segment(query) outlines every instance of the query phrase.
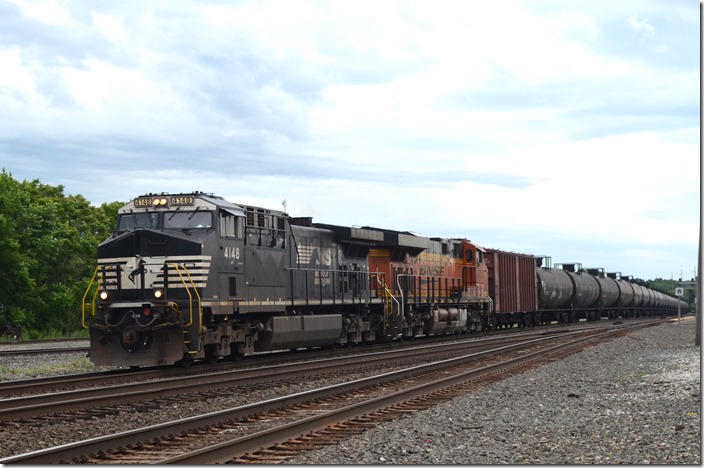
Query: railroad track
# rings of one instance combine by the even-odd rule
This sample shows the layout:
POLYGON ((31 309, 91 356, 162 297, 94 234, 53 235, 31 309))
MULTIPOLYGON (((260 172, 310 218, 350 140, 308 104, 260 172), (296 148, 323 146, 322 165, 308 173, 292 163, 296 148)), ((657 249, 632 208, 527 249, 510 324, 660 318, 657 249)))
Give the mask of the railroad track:
MULTIPOLYGON (((431 337, 415 341, 401 341, 371 346, 346 348, 331 350, 301 350, 245 356, 241 361, 233 362, 224 360, 216 364, 197 363, 190 367, 166 366, 140 368, 136 369, 121 368, 102 371, 34 378, 27 380, 0 381, 0 397, 8 398, 36 393, 56 392, 74 389, 84 386, 113 385, 126 382, 218 372, 257 366, 272 365, 309 359, 317 360, 332 357, 364 354, 383 350, 404 349, 415 346, 431 346, 456 341, 501 339, 505 336, 524 335, 540 335, 548 333, 562 333, 578 330, 588 330, 606 326, 612 326, 613 322, 605 322, 598 324, 584 322, 580 324, 550 326, 530 330, 515 328, 496 332, 489 335, 459 335, 448 341, 448 337, 435 338, 431 337)), ((66 353, 71 348, 60 348, 66 353)), ((25 350, 18 350, 21 355, 25 350)), ((0 350, 0 356, 5 354, 0 350)))
POLYGON ((27 355, 48 354, 71 353, 81 353, 85 354, 91 349, 87 346, 61 347, 42 348, 20 349, 0 349, 0 356, 16 356, 27 355))
MULTIPOLYGON (((363 369, 383 368, 393 365, 447 358, 458 353, 475 352, 480 350, 533 340, 545 334, 534 333, 411 347, 388 351, 365 353, 362 359, 356 355, 285 364, 224 371, 216 366, 212 372, 183 375, 183 370, 176 368, 144 371, 138 374, 114 372, 65 381, 59 380, 52 383, 42 382, 38 384, 44 393, 0 399, 0 422, 19 421, 25 424, 41 425, 45 423, 48 415, 53 420, 88 419, 103 414, 114 414, 116 405, 128 404, 136 408, 140 403, 149 408, 170 397, 197 393, 200 399, 222 395, 223 390, 228 393, 249 391, 257 386, 299 382, 310 377, 327 373, 331 374, 363 369), (57 388, 91 384, 88 388, 56 392, 57 388)), ((8 393, 12 390, 37 391, 37 385, 26 383, 18 385, 8 385, 3 391, 8 393)))
POLYGON ((410 411, 417 411, 481 384, 481 379, 495 379, 508 372, 516 372, 539 361, 589 345, 591 341, 611 338, 637 328, 663 322, 650 322, 616 327, 608 331, 590 331, 550 335, 524 342, 414 366, 367 378, 209 414, 109 436, 101 437, 26 454, 0 459, 0 463, 28 463, 39 464, 60 462, 97 463, 177 463, 200 464, 228 461, 245 462, 251 461, 268 462, 281 459, 294 450, 346 436, 349 431, 363 430, 378 419, 410 411))

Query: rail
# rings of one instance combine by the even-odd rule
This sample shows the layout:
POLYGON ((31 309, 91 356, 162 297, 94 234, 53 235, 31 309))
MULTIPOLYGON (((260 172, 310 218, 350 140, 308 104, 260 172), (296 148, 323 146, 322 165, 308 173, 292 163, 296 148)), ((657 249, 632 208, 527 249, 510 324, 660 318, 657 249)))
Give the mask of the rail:
MULTIPOLYGON (((206 427, 242 419, 269 411, 278 410, 297 404, 309 404, 315 400, 334 396, 338 399, 343 392, 353 392, 363 388, 367 396, 371 385, 379 385, 383 392, 390 388, 389 383, 402 381, 411 382, 407 377, 437 371, 443 378, 425 378, 426 383, 415 383, 386 396, 368 397, 362 404, 357 397, 346 400, 351 404, 334 409, 327 401, 322 404, 329 410, 288 424, 280 424, 274 429, 248 435, 244 434, 203 449, 193 448, 192 440, 187 441, 187 453, 179 455, 174 445, 170 444, 158 463, 178 463, 199 464, 221 462, 275 443, 284 441, 291 437, 291 431, 285 431, 295 426, 294 434, 302 434, 337 421, 348 419, 402 401, 462 383, 468 379, 500 370, 506 371, 513 366, 533 361, 555 352, 561 352, 567 347, 606 337, 612 334, 636 329, 636 327, 618 328, 603 333, 595 334, 573 341, 546 348, 541 351, 524 353, 516 360, 505 361, 495 366, 474 367, 458 374, 446 372, 453 366, 476 362, 480 358, 512 351, 518 351, 540 343, 544 346, 550 341, 548 337, 478 353, 464 354, 454 358, 437 360, 433 362, 327 387, 210 413, 111 435, 98 437, 2 459, 0 463, 55 463, 61 460, 81 459, 87 454, 110 450, 118 446, 125 447, 129 444, 137 444, 170 434, 180 434, 198 427, 206 427), (273 439, 268 439, 267 433, 273 434, 273 439)), ((148 455, 140 451, 140 456, 148 455)))

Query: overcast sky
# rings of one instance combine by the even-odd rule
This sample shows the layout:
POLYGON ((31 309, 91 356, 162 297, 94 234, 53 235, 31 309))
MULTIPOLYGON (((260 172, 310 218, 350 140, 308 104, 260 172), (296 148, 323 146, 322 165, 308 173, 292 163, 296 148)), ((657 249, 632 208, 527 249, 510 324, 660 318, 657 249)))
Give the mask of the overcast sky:
POLYGON ((551 257, 554 263, 576 262, 645 279, 691 277, 697 265, 700 213, 700 4, 692 0, 363 1, 52 1, 0 0, 0 165, 18 179, 64 186, 64 194, 81 195, 94 204, 129 200, 144 193, 206 191, 236 202, 282 210, 283 199, 291 216, 312 216, 316 222, 406 230, 432 237, 465 237, 487 247, 551 257))

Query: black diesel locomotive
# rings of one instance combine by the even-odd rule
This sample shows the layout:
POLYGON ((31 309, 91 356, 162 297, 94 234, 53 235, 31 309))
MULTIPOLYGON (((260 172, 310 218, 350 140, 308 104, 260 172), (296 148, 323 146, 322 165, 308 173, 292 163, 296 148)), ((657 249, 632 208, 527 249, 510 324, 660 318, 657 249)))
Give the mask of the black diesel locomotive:
MULTIPOLYGON (((516 310, 502 316, 493 307, 500 299, 498 287, 492 297, 484 256, 488 251, 465 239, 426 238, 409 232, 316 224, 309 218, 294 218, 283 212, 231 203, 218 196, 197 192, 185 194, 149 194, 136 198, 118 210, 115 233, 98 247, 98 267, 83 299, 83 325, 90 330, 90 361, 101 366, 140 366, 186 364, 198 359, 214 362, 221 358, 234 358, 260 351, 333 346, 424 335, 484 330, 512 323, 516 310)), ((539 278, 541 267, 531 267, 533 304, 523 315, 535 318, 544 307, 543 317, 563 317, 550 311, 567 307, 581 315, 577 302, 566 296, 578 294, 577 287, 539 278)), ((670 313, 677 310, 679 300, 657 293, 662 302, 643 309, 634 309, 633 298, 624 309, 614 302, 608 309, 613 316, 625 316, 635 311, 670 313)))

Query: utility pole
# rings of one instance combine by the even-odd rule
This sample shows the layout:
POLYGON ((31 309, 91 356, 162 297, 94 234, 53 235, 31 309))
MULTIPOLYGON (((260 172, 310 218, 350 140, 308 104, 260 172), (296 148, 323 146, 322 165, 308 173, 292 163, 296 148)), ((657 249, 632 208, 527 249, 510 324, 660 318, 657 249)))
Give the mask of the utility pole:
MULTIPOLYGON (((701 301, 701 282, 698 276, 695 278, 696 282, 695 307, 696 321, 695 344, 697 346, 701 346, 701 321, 702 309, 700 305, 701 301)), ((700 217, 699 243, 698 258, 698 271, 700 275, 702 271, 702 222, 700 217)))

